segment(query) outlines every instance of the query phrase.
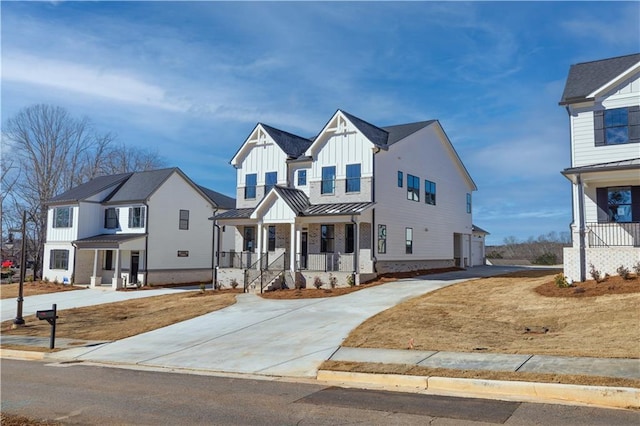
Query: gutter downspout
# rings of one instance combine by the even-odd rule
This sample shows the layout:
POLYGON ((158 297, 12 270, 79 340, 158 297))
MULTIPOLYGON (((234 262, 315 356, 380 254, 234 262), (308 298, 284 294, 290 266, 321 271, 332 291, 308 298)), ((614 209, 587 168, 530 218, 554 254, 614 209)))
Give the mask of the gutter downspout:
POLYGON ((149 208, 148 203, 144 203, 146 212, 146 234, 145 239, 144 262, 144 286, 149 286, 148 279, 148 271, 149 267, 148 262, 148 248, 149 244, 148 239, 149 235, 149 208))
POLYGON ((578 203, 579 225, 579 253, 580 281, 583 282, 586 280, 586 248, 585 235, 586 231, 585 227, 584 202, 584 185, 580 174, 577 174, 576 178, 578 187, 578 203))
POLYGON ((360 249, 358 226, 359 225, 355 220, 355 216, 351 214, 351 223, 353 224, 354 234, 354 242, 355 246, 354 249, 353 280, 353 284, 355 285, 359 284, 359 278, 356 281, 356 277, 359 277, 359 251, 360 249))
POLYGON ((215 218, 219 209, 216 207, 213 212, 213 216, 212 219, 213 223, 212 238, 212 282, 213 290, 217 290, 217 275, 219 264, 219 258, 220 236, 220 228, 215 218))
MULTIPOLYGON (((372 261, 373 267, 373 272, 377 274, 377 249, 378 245, 377 238, 377 230, 375 216, 375 206, 372 209, 372 213, 371 239, 372 243, 371 254, 370 256, 372 261)), ((375 195, 376 193, 375 189, 376 183, 375 177, 376 175, 376 155, 382 150, 377 146, 373 152, 372 171, 372 180, 371 201, 375 203, 376 199, 375 195)))

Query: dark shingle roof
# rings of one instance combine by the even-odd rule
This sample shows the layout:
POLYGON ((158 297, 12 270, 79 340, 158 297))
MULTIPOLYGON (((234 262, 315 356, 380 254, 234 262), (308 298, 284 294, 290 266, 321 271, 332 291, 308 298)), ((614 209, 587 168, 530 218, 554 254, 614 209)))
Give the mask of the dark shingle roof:
POLYGON ((235 198, 229 197, 225 195, 202 186, 197 185, 199 189, 207 195, 214 203, 217 207, 225 209, 234 209, 236 204, 235 198))
POLYGON ((629 55, 571 65, 560 104, 564 105, 585 100, 588 95, 626 71, 633 66, 640 62, 640 53, 629 55))
POLYGON ((419 122, 397 125, 383 127, 384 130, 388 132, 389 136, 388 138, 387 145, 391 145, 399 141, 423 128, 428 126, 437 120, 428 120, 419 122))
POLYGON ((105 176, 99 176, 85 183, 73 188, 50 199, 48 203, 51 204, 67 202, 77 202, 86 199, 112 187, 115 189, 134 173, 125 173, 123 174, 105 176))
POLYGON ((279 186, 274 186, 274 189, 296 214, 299 214, 305 211, 310 205, 309 199, 303 191, 294 188, 290 188, 279 186))
POLYGON ((81 248, 91 248, 95 247, 106 248, 117 248, 120 243, 146 237, 146 233, 130 233, 126 234, 102 234, 74 241, 73 244, 81 248))
POLYGON ((311 140, 298 136, 288 132, 277 129, 262 123, 260 124, 263 128, 285 153, 291 158, 297 158, 305 152, 312 143, 311 140))
POLYGON ((178 168, 163 169, 133 173, 129 179, 121 186, 119 190, 111 194, 104 202, 113 204, 125 202, 141 202, 147 200, 164 181, 173 173, 179 170, 178 168))
POLYGON ((387 131, 380 128, 365 121, 346 112, 342 110, 340 111, 351 121, 353 125, 357 127, 364 135, 368 139, 373 143, 378 146, 387 146, 388 142, 388 137, 389 135, 387 131))

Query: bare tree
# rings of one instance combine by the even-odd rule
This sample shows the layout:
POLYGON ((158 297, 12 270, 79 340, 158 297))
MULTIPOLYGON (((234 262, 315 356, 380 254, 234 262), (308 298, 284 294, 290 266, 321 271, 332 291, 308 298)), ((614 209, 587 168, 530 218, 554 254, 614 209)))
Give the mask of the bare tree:
POLYGON ((110 134, 100 134, 96 131, 88 118, 74 118, 64 108, 40 104, 24 108, 6 122, 2 134, 3 144, 11 154, 12 161, 17 165, 16 173, 8 172, 5 180, 5 170, 3 166, 2 181, 3 185, 2 196, 3 205, 7 194, 11 194, 16 212, 26 210, 30 217, 29 234, 33 236, 34 253, 36 268, 40 270, 46 230, 47 203, 52 197, 98 176, 122 172, 148 170, 164 164, 156 153, 126 147, 122 144, 116 145, 114 137, 110 134), (10 191, 5 192, 5 181, 10 182, 14 178, 10 191), (126 152, 124 167, 120 158, 121 152, 126 152))

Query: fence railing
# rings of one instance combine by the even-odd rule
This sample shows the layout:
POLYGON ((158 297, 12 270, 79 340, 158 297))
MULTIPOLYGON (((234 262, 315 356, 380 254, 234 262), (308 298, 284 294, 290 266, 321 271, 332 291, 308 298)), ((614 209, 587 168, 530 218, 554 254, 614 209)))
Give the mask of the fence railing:
POLYGON ((640 247, 640 222, 633 222, 629 223, 587 223, 587 234, 589 247, 606 247, 623 246, 640 247))
POLYGON ((354 261, 355 257, 353 253, 348 253, 344 254, 338 253, 309 253, 304 256, 298 253, 297 257, 298 269, 311 271, 340 272, 352 272, 354 269, 354 261))
MULTIPOLYGON (((255 269, 259 267, 258 261, 258 254, 250 252, 220 252, 219 261, 219 268, 255 269)), ((268 254, 263 254, 262 263, 264 265, 268 264, 268 254)))

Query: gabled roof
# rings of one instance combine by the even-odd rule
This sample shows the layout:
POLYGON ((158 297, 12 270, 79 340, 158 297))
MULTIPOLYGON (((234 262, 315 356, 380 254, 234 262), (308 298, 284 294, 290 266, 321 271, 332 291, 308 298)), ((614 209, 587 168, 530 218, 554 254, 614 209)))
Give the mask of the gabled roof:
POLYGON ((485 234, 489 235, 490 233, 487 231, 475 225, 472 225, 472 232, 482 233, 485 234))
POLYGON ((601 88, 635 66, 640 62, 640 54, 635 54, 576 64, 571 65, 561 100, 559 105, 565 105, 588 100, 592 93, 601 88))
POLYGON ((127 181, 116 191, 106 198, 103 202, 113 204, 127 202, 141 202, 145 201, 168 179, 170 175, 179 170, 178 168, 163 169, 148 171, 133 173, 127 181))
POLYGON ((432 124, 437 120, 427 120, 429 121, 424 121, 412 123, 397 125, 382 127, 388 133, 387 145, 391 145, 422 129, 432 124))
POLYGON ((197 186, 217 207, 225 209, 234 209, 236 204, 235 198, 229 197, 225 195, 205 187, 198 185, 197 186))
POLYGON ((117 175, 99 176, 87 182, 62 193, 55 196, 48 201, 48 204, 56 204, 61 203, 76 202, 87 199, 99 193, 112 187, 116 188, 119 185, 128 179, 133 173, 126 173, 117 175))
POLYGON ((387 146, 388 142, 388 132, 359 118, 344 111, 338 110, 340 112, 370 141, 375 145, 380 147, 387 146))
POLYGON ((309 199, 306 194, 302 191, 294 188, 290 188, 281 186, 274 186, 273 190, 279 195, 296 214, 299 214, 305 211, 310 205, 309 199))
POLYGON ((263 128, 282 150, 291 158, 297 158, 306 151, 307 148, 311 145, 312 141, 306 138, 301 137, 285 131, 280 130, 262 123, 260 124, 263 128))

